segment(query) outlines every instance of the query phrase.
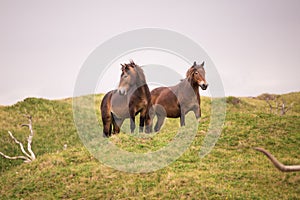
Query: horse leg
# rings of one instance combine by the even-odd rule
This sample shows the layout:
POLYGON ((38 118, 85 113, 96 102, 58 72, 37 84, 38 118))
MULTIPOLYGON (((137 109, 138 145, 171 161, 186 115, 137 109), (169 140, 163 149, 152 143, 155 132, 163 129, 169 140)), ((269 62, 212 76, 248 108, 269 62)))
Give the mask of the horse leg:
POLYGON ((146 127, 145 130, 146 133, 150 133, 153 132, 152 127, 153 119, 155 115, 155 112, 153 107, 150 107, 147 114, 146 113, 145 124, 146 127))
POLYGON ((153 131, 151 130, 152 128, 151 121, 152 121, 148 110, 148 113, 147 111, 143 112, 143 110, 140 115, 140 130, 138 131, 143 132, 144 130, 144 126, 146 126, 145 129, 145 133, 149 133, 153 131))
POLYGON ((135 111, 134 110, 130 110, 130 127, 131 133, 134 133, 135 127, 135 111))
POLYGON ((130 120, 131 118, 130 123, 130 127, 131 133, 134 133, 135 127, 135 117, 131 117, 130 120))
POLYGON ((103 137, 110 137, 111 135, 112 125, 112 121, 111 116, 107 116, 102 118, 103 124, 103 137))
POLYGON ((147 114, 147 109, 145 109, 141 111, 140 114, 140 119, 139 132, 143 132, 144 131, 144 127, 145 123, 148 113, 147 114))
POLYGON ((144 131, 144 130, 145 116, 140 115, 140 119, 139 130, 140 133, 144 131))
POLYGON ((155 127, 154 126, 154 131, 157 132, 160 130, 165 118, 165 116, 161 115, 158 114, 157 117, 157 121, 155 127))
POLYGON ((112 119, 113 127, 113 133, 116 134, 120 133, 120 128, 124 120, 125 119, 120 119, 115 117, 114 115, 113 117, 113 121, 112 119))
POLYGON ((193 111, 197 120, 201 117, 201 110, 200 106, 195 106, 193 109, 193 111))
POLYGON ((145 127, 146 125, 145 132, 147 133, 151 133, 152 131, 152 120, 149 114, 147 116, 146 114, 145 123, 145 127))
POLYGON ((153 118, 156 113, 157 119, 157 120, 156 124, 154 128, 154 131, 157 132, 161 129, 161 127, 163 124, 164 120, 167 115, 166 111, 165 111, 164 107, 158 104, 156 104, 154 108, 154 113, 153 118))
POLYGON ((185 114, 186 113, 182 112, 181 111, 180 122, 181 127, 184 126, 185 126, 185 114))

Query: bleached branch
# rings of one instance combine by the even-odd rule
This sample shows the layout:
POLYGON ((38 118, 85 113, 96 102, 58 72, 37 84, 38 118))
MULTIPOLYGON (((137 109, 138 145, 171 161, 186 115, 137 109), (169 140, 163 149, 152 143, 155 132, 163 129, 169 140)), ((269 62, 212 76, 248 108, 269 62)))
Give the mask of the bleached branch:
POLYGON ((25 150, 23 144, 16 139, 10 131, 8 131, 8 132, 10 136, 14 141, 15 143, 19 145, 22 152, 22 153, 28 157, 30 157, 30 156, 25 150))
POLYGON ((4 158, 12 160, 21 159, 25 160, 23 161, 26 162, 30 162, 31 161, 28 157, 22 156, 16 156, 12 157, 4 154, 5 153, 0 152, 0 156, 1 154, 4 158))
POLYGON ((300 171, 300 165, 285 165, 280 162, 270 153, 266 150, 262 148, 257 147, 255 148, 254 149, 261 152, 266 155, 276 168, 283 172, 291 172, 300 171))
POLYGON ((29 128, 30 133, 27 140, 27 151, 29 152, 28 154, 24 148, 24 145, 14 137, 12 133, 9 130, 8 132, 10 136, 14 141, 15 143, 19 145, 22 152, 25 156, 9 156, 1 152, 0 151, 0 155, 7 159, 13 160, 18 159, 23 159, 25 163, 26 162, 30 162, 36 159, 36 157, 33 151, 32 152, 32 147, 31 145, 34 134, 32 126, 32 120, 31 116, 25 115, 28 119, 29 120, 29 124, 22 124, 22 127, 25 126, 29 128))
POLYGON ((36 157, 33 151, 32 150, 31 145, 34 134, 32 126, 32 118, 31 116, 27 116, 29 121, 29 124, 24 124, 21 126, 27 126, 29 128, 30 134, 28 137, 27 142, 28 142, 27 145, 27 149, 30 154, 30 156, 32 159, 32 160, 36 159, 36 157))

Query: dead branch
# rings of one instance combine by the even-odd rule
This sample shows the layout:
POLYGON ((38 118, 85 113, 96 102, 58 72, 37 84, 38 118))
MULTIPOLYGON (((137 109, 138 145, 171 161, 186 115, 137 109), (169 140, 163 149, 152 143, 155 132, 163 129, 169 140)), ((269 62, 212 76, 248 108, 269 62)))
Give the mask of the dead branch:
POLYGON ((287 106, 285 101, 286 100, 282 99, 281 103, 279 103, 277 98, 276 97, 272 100, 275 101, 275 107, 271 105, 270 98, 268 97, 266 97, 265 100, 268 105, 270 109, 270 113, 272 113, 274 107, 277 114, 280 112, 281 117, 282 116, 286 114, 293 106, 294 102, 289 105, 291 106, 287 106))
POLYGON ((29 128, 30 134, 27 140, 27 149, 30 154, 30 157, 34 160, 36 157, 32 150, 31 145, 34 133, 32 127, 32 118, 31 116, 27 116, 29 121, 29 124, 22 124, 22 126, 27 126, 29 128))
POLYGON ((23 127, 25 126, 29 128, 30 133, 27 140, 27 148, 28 154, 24 148, 24 145, 14 137, 12 133, 9 130, 8 132, 10 136, 15 143, 19 145, 21 150, 24 155, 25 156, 9 156, 5 154, 2 152, 0 152, 0 156, 1 154, 4 158, 12 160, 19 159, 23 159, 25 163, 26 162, 30 162, 36 159, 36 157, 33 151, 32 152, 32 147, 31 145, 34 134, 32 126, 32 117, 27 115, 25 116, 28 118, 29 122, 28 124, 24 124, 20 125, 23 127))
POLYGON ((286 111, 285 101, 286 100, 282 99, 281 110, 281 115, 285 115, 286 111))
POLYGON ((25 156, 30 157, 30 156, 25 150, 23 144, 16 139, 10 131, 8 131, 8 132, 10 136, 15 142, 17 145, 18 143, 22 152, 25 156))
POLYGON ((279 109, 279 104, 277 100, 277 98, 275 98, 276 107, 275 105, 276 110, 276 114, 278 114, 278 112, 280 108, 279 109))
POLYGON ((1 152, 0 151, 0 156, 1 154, 4 158, 12 160, 21 159, 23 159, 25 163, 26 162, 30 162, 32 161, 27 158, 29 157, 21 156, 17 156, 11 157, 6 155, 1 152))
POLYGON ((285 165, 280 162, 270 153, 266 150, 262 148, 257 147, 255 148, 254 149, 263 153, 267 156, 277 169, 278 169, 283 172, 291 172, 300 171, 300 165, 289 165, 291 166, 285 165))
POLYGON ((272 113, 272 110, 273 108, 270 102, 269 101, 268 97, 266 100, 265 98, 265 100, 269 106, 270 108, 270 113, 272 113))
POLYGON ((290 106, 286 106, 285 100, 283 99, 282 98, 282 103, 279 109, 280 109, 281 113, 280 111, 281 115, 285 115, 293 106, 294 102, 291 103, 290 106))

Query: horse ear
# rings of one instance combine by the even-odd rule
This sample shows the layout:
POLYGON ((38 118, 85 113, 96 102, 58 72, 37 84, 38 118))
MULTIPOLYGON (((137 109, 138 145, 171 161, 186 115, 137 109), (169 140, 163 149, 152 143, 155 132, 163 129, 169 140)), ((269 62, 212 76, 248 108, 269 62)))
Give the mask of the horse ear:
POLYGON ((197 64, 196 63, 196 61, 194 61, 193 66, 194 68, 197 64))
POLYGON ((205 61, 203 61, 201 65, 201 67, 204 67, 205 61))
POLYGON ((121 64, 122 67, 121 70, 127 70, 128 68, 129 67, 125 64, 121 64))
POLYGON ((131 58, 130 60, 130 64, 127 65, 133 68, 135 68, 136 64, 135 63, 131 58))

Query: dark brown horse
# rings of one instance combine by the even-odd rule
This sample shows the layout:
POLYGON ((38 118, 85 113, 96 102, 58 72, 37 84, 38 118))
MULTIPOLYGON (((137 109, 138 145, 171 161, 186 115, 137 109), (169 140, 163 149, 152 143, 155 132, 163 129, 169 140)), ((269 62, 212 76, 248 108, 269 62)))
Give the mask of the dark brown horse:
POLYGON ((168 87, 160 87, 155 89, 151 91, 151 100, 154 110, 154 115, 157 115, 157 122, 154 128, 155 131, 159 131, 164 121, 165 117, 174 118, 180 117, 180 125, 183 126, 185 125, 185 116, 189 111, 193 111, 197 119, 201 116, 200 102, 199 85, 203 90, 207 90, 208 85, 205 79, 204 61, 201 65, 197 65, 195 61, 193 65, 187 72, 185 79, 181 80, 181 82, 174 86, 168 87))
POLYGON ((121 65, 122 74, 121 75, 119 84, 118 89, 108 92, 104 97, 101 103, 101 110, 103 126, 103 136, 107 137, 111 136, 112 128, 113 125, 113 133, 120 133, 120 128, 125 118, 131 118, 130 127, 132 134, 135 129, 135 116, 140 112, 140 132, 143 132, 144 128, 144 125, 146 125, 146 133, 150 132, 150 126, 151 121, 149 115, 149 110, 151 106, 151 97, 149 89, 142 68, 134 63, 133 61, 129 61, 131 62, 128 64, 121 65))

